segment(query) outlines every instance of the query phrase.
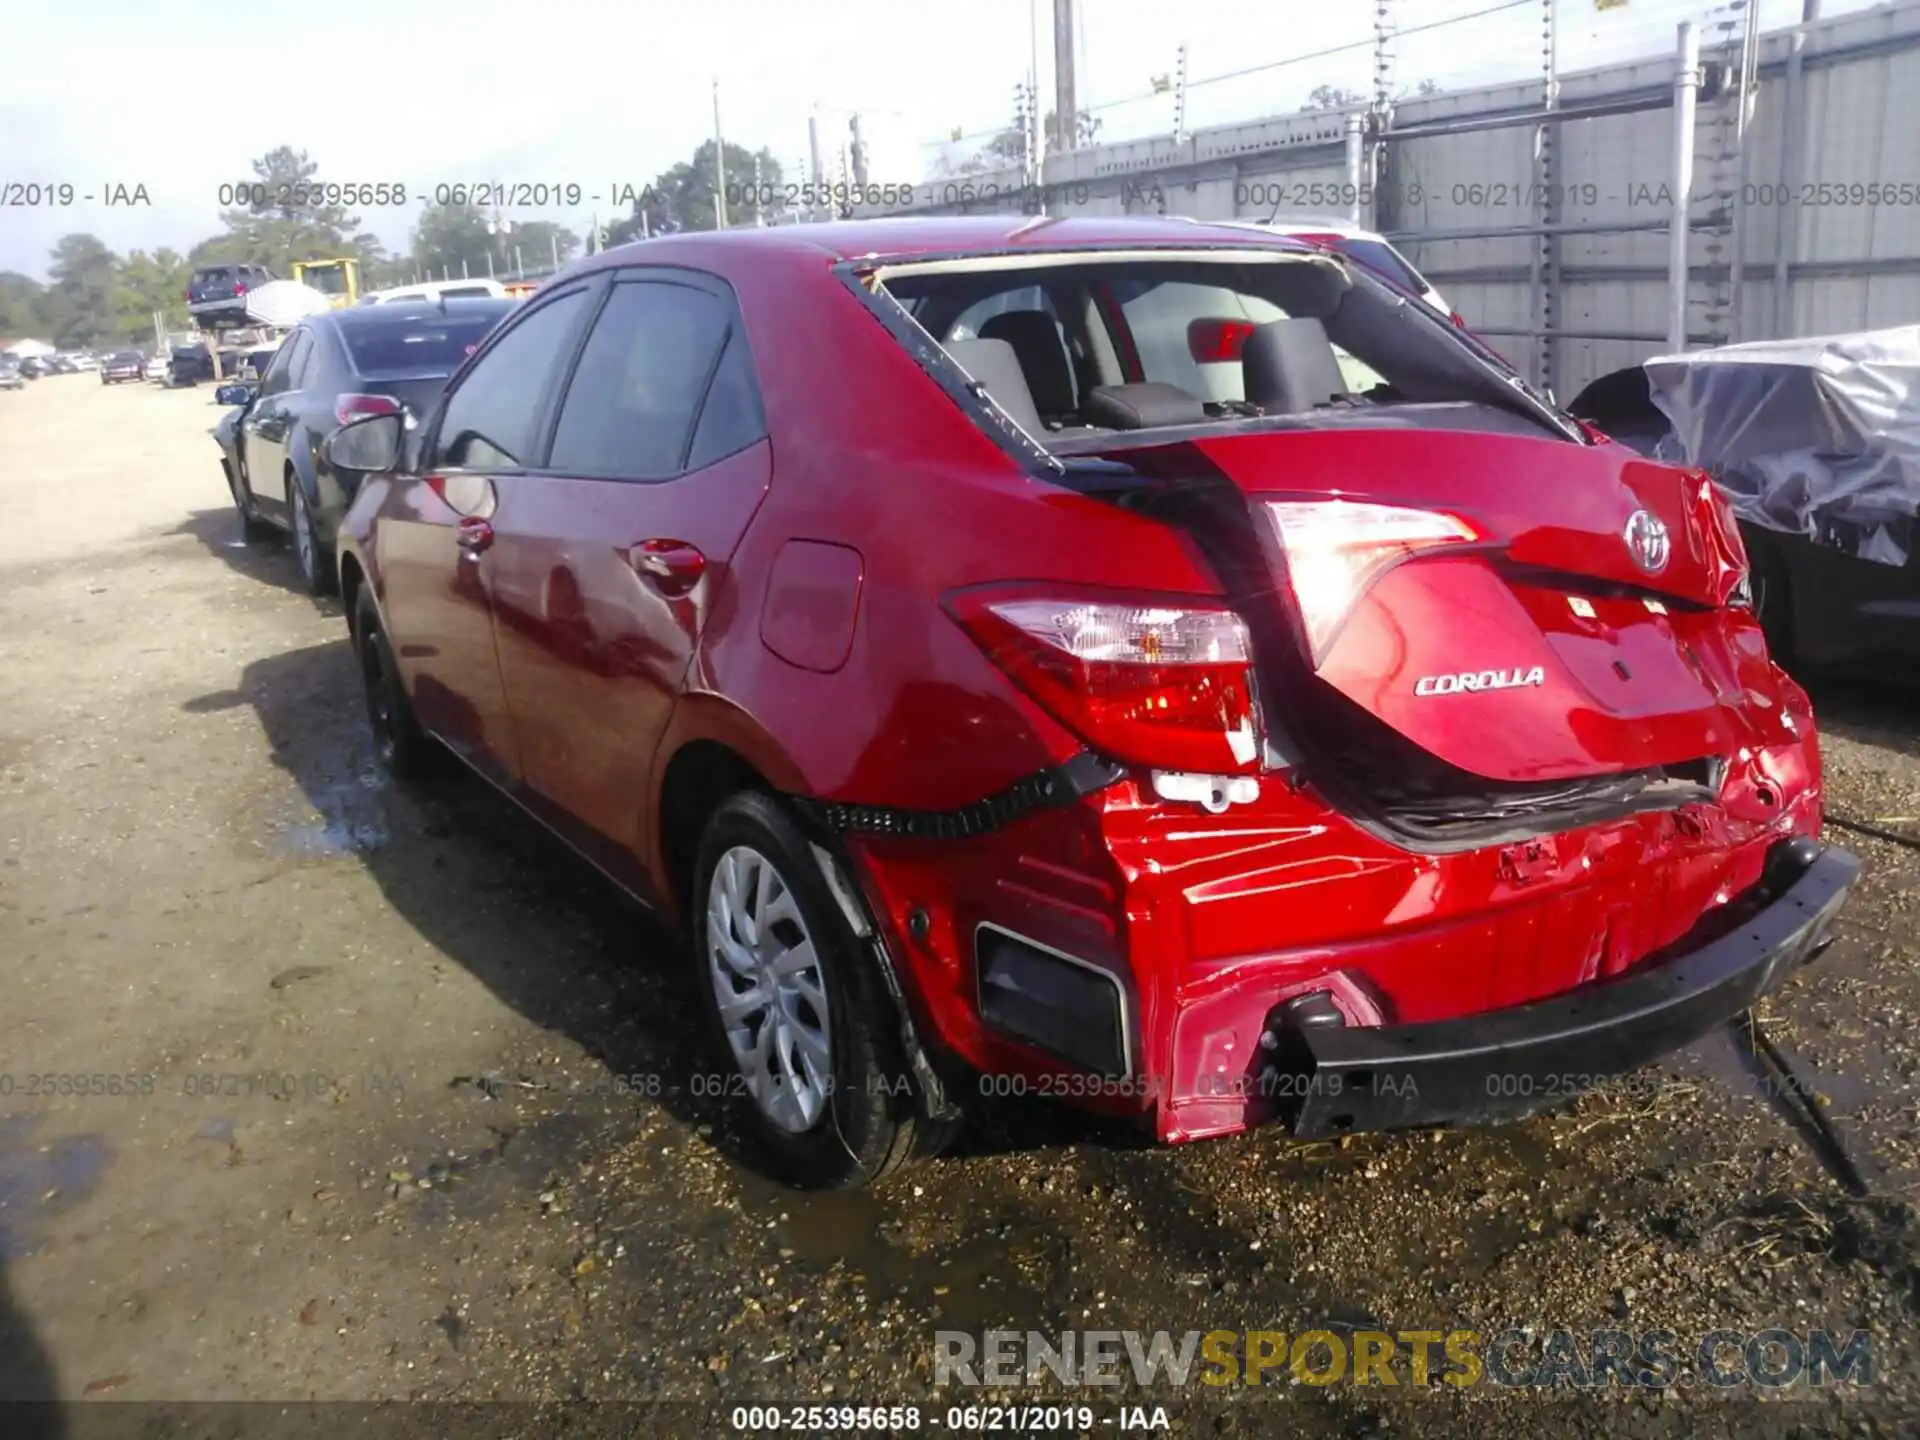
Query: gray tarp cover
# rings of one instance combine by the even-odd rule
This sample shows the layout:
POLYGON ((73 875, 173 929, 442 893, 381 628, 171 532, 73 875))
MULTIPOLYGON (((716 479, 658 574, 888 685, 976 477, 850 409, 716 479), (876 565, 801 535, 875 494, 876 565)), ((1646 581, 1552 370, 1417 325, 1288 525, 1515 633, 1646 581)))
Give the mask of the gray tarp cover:
POLYGON ((1920 513, 1920 325, 1869 332, 1750 343, 1644 361, 1653 401, 1675 426, 1661 453, 1708 470, 1721 483, 1741 518, 1755 525, 1807 537, 1867 560, 1902 566, 1916 550, 1916 515, 1920 513))

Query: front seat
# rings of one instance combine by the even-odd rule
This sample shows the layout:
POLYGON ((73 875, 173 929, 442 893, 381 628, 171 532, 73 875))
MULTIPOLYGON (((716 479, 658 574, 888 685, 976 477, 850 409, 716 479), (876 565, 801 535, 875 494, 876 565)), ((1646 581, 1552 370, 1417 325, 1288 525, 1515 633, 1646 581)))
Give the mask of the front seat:
POLYGON ((1075 421, 1078 408, 1071 365, 1056 322, 1042 310, 1008 311, 986 320, 979 329, 980 338, 1004 341, 1010 345, 1018 359, 1039 417, 1050 429, 1075 421))
POLYGON ((1310 318, 1286 318, 1255 327, 1242 351, 1244 398, 1269 414, 1301 413, 1350 393, 1336 353, 1321 321, 1310 318))

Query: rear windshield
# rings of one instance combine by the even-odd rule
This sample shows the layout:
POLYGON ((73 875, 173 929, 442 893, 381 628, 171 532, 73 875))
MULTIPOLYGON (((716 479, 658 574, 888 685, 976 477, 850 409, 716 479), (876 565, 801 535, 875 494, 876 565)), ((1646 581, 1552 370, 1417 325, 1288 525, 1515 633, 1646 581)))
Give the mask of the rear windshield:
POLYGON ((342 327, 355 368, 364 373, 411 370, 451 373, 498 322, 499 313, 470 316, 425 318, 413 323, 342 327))
POLYGON ((234 278, 236 271, 235 267, 225 266, 207 268, 195 271, 193 277, 195 282, 204 282, 229 279, 234 278))
POLYGON ((880 273, 884 290, 1032 437, 1050 446, 1104 433, 1274 420, 1288 424, 1371 423, 1365 417, 1392 415, 1392 424, 1441 423, 1419 407, 1488 407, 1524 416, 1546 433, 1571 440, 1576 433, 1510 374, 1493 365, 1437 314, 1361 266, 1290 249, 1103 257, 1091 253, 1001 267, 987 259, 897 265, 880 273))

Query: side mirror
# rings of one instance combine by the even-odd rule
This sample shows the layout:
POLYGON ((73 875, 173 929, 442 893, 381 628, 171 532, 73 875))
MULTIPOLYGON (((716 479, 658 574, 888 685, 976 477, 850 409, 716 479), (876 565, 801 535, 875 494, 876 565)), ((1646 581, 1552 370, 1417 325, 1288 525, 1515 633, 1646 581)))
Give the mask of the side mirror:
POLYGON ((380 414, 359 419, 333 432, 322 447, 325 457, 334 469, 371 473, 386 473, 398 466, 404 435, 404 420, 400 414, 380 414))
POLYGON ((215 392, 215 400, 217 404, 238 406, 247 404, 253 397, 255 387, 244 382, 231 382, 219 386, 215 392))

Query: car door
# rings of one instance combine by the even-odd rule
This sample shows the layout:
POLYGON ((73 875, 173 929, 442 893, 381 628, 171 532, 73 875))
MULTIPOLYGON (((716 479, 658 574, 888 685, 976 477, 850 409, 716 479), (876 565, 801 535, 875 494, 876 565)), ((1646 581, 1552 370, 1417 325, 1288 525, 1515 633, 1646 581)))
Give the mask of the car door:
POLYGON ((286 442, 292 415, 287 398, 295 392, 311 342, 308 330, 299 327, 283 343, 260 382, 259 389, 240 422, 240 441, 248 482, 262 513, 286 523, 288 515, 287 496, 283 482, 287 460, 286 442))
POLYGON ((455 378, 418 438, 411 473, 399 476, 381 511, 376 530, 383 619, 419 722, 499 784, 513 786, 520 770, 495 648, 489 575, 495 563, 493 525, 502 497, 527 482, 527 460, 540 442, 563 364, 573 355, 596 284, 578 283, 515 315, 495 333, 455 378))
POLYGON ((570 374, 542 469, 501 490, 491 578, 500 659, 529 801, 605 869, 642 892, 648 780, 656 750, 688 671, 703 623, 727 594, 730 559, 770 479, 770 450, 745 330, 732 291, 720 279, 685 270, 621 271, 604 300, 570 374))

